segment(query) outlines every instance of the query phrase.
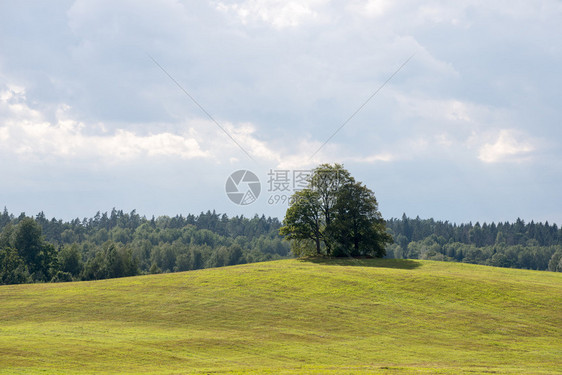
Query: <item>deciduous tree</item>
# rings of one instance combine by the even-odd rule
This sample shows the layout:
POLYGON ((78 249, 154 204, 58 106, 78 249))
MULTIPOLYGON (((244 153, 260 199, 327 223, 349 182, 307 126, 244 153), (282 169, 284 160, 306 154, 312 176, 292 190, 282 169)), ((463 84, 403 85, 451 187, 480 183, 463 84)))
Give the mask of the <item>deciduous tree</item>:
POLYGON ((307 188, 294 194, 292 198, 293 202, 287 211, 280 232, 286 239, 290 240, 293 253, 298 256, 313 255, 311 248, 316 249, 316 255, 341 256, 347 255, 354 256, 365 255, 384 256, 386 243, 392 242, 392 238, 386 231, 385 223, 378 209, 378 205, 373 192, 360 183, 356 183, 348 171, 338 164, 333 165, 323 164, 314 169, 309 184, 307 188))

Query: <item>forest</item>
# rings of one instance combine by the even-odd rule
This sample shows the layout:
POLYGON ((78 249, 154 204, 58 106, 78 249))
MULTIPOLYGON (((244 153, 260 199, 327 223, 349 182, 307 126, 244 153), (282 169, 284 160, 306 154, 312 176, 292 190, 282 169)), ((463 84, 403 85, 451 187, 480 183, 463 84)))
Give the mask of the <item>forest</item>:
POLYGON ((501 267, 539 270, 562 271, 562 228, 558 228, 556 224, 530 222, 526 224, 520 217, 513 223, 471 223, 458 225, 447 221, 436 221, 432 219, 409 218, 404 214, 401 219, 392 219, 385 221, 388 230, 394 238, 394 243, 387 247, 387 257, 394 258, 438 260, 471 263, 501 267))
MULTIPOLYGON (((175 272, 294 257, 288 244, 279 233, 282 223, 276 218, 235 216, 231 217, 211 211, 205 213, 146 218, 134 210, 129 213, 114 209, 109 213, 97 213, 94 217, 67 221, 47 218, 42 212, 33 217, 22 214, 15 216, 6 209, 0 215, 0 284, 8 284, 102 279, 152 273, 175 272)), ((457 224, 429 219, 409 218, 404 214, 401 219, 386 220, 386 229, 395 241, 386 247, 386 258, 424 259, 481 264, 493 266, 539 270, 562 271, 562 231, 556 224, 525 222, 519 218, 513 223, 457 224)))
POLYGON ((129 213, 114 209, 109 213, 98 213, 92 218, 65 222, 55 219, 47 219, 42 212, 31 219, 23 213, 16 218, 5 209, 0 216, 0 284, 101 279, 152 273, 175 272, 286 258, 291 257, 289 245, 277 234, 281 224, 277 218, 235 216, 230 218, 210 211, 196 215, 168 217, 164 216, 148 219, 137 214, 135 210, 129 213))

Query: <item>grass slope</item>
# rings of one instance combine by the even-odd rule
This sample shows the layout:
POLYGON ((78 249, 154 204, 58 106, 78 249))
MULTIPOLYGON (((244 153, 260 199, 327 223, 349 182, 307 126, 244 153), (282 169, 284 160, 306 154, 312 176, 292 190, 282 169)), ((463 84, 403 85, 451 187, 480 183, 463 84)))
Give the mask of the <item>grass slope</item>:
POLYGON ((0 286, 0 374, 59 373, 64 374, 122 373, 171 374, 191 373, 352 374, 512 373, 541 374, 561 373, 562 353, 562 274, 488 267, 454 263, 404 260, 363 260, 313 261, 286 260, 214 269, 90 282, 0 286))

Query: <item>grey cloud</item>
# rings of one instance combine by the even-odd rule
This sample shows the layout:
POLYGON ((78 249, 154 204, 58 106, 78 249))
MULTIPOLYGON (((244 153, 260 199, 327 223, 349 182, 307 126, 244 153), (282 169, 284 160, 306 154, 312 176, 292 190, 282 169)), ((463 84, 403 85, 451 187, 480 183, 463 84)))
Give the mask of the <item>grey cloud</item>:
MULTIPOLYGON (((43 122, 57 125, 57 109, 64 107, 69 118, 84 125, 79 134, 85 138, 130 133, 129 141, 168 144, 188 135, 191 127, 199 131, 197 140, 201 153, 222 151, 217 158, 169 160, 159 154, 143 159, 150 167, 144 173, 169 181, 169 191, 178 192, 173 174, 159 173, 163 165, 210 171, 200 177, 201 184, 214 184, 233 168, 245 166, 246 160, 229 140, 216 135, 214 127, 200 126, 204 116, 146 55, 152 55, 217 119, 260 157, 260 166, 295 166, 304 161, 309 150, 323 141, 414 51, 416 57, 339 133, 315 161, 344 161, 363 174, 366 183, 377 185, 380 177, 395 182, 383 184, 381 192, 387 199, 388 212, 448 216, 446 211, 433 209, 441 197, 453 201, 457 195, 470 195, 465 182, 495 170, 499 177, 487 177, 496 190, 515 181, 501 172, 500 162, 520 149, 525 155, 525 162, 509 166, 518 170, 517 176, 545 182, 544 198, 534 197, 537 208, 554 198, 561 185, 555 169, 543 167, 547 160, 561 160, 560 89, 562 85, 561 6, 560 1, 496 1, 422 2, 360 1, 340 2, 318 1, 274 3, 267 1, 204 1, 120 2, 80 0, 45 4, 34 2, 0 3, 0 83, 24 87, 28 106, 39 113, 43 122), (428 182, 426 203, 405 199, 419 178, 428 182), (437 181, 444 181, 444 189, 411 171, 427 171, 437 181), (456 169, 462 171, 460 178, 450 176, 456 169), (149 138, 168 133, 167 139, 149 138)), ((72 175, 81 162, 68 160, 61 164, 48 164, 59 176, 72 175)), ((562 220, 562 212, 527 209, 525 215, 542 215, 562 220)), ((2 150, 5 160, 15 160, 24 171, 28 165, 6 149, 2 150)), ((501 216, 508 204, 500 201, 487 217, 501 216)), ((1 128, 18 119, 3 113, 1 128)), ((523 198, 528 187, 522 186, 511 196, 523 198)), ((138 203, 146 200, 148 188, 137 194, 138 203)), ((478 188, 475 197, 487 198, 485 188, 478 188)), ((5 165, 0 170, 14 177, 14 170, 5 165)), ((124 177, 115 179, 115 183, 129 186, 124 177)), ((99 194, 101 203, 111 195, 99 194)), ((42 180, 49 190, 48 174, 42 180)), ((0 141, 6 137, 6 131, 0 131, 0 141)), ((468 207, 457 205, 456 213, 468 207)), ((496 200, 502 194, 490 193, 496 200)))

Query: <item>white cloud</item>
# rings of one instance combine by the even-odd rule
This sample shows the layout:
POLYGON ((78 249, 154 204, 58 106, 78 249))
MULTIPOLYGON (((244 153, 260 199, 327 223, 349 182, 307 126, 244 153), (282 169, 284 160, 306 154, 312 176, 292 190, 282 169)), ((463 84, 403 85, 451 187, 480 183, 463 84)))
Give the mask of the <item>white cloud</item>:
POLYGON ((11 151, 23 157, 32 159, 51 158, 68 158, 77 159, 90 158, 97 161, 102 160, 113 162, 126 161, 143 156, 161 156, 178 157, 183 159, 208 158, 210 154, 202 150, 197 140, 185 135, 166 133, 143 135, 138 135, 130 131, 119 129, 112 134, 104 136, 94 135, 88 135, 83 132, 84 124, 68 120, 53 124, 48 122, 16 121, 7 121, 5 126, 0 128, 0 139, 3 152, 11 151))
POLYGON ((60 159, 112 164, 135 161, 139 159, 160 157, 186 160, 203 159, 218 163, 229 161, 232 165, 246 159, 245 150, 258 163, 267 163, 269 167, 310 165, 314 162, 308 159, 312 146, 319 147, 319 142, 312 145, 301 143, 295 147, 278 147, 259 138, 254 124, 247 122, 236 125, 230 122, 224 122, 220 125, 235 139, 238 145, 231 140, 214 122, 202 119, 194 119, 187 122, 156 124, 155 128, 160 127, 169 130, 158 132, 142 132, 143 126, 137 126, 137 131, 130 130, 136 127, 129 125, 127 129, 113 126, 110 132, 104 123, 88 124, 72 119, 72 107, 62 104, 51 110, 52 114, 41 112, 31 107, 27 102, 24 89, 19 87, 16 91, 11 85, 0 92, 0 152, 14 154, 23 159, 31 160, 60 159), (51 116, 54 120, 48 121, 51 116))
POLYGON ((495 142, 493 143, 487 143, 482 146, 479 151, 479 159, 486 163, 493 163, 511 161, 522 161, 529 157, 530 155, 536 148, 526 135, 511 129, 502 129, 499 133, 495 142))
MULTIPOLYGON (((46 120, 47 116, 37 110, 32 108, 25 102, 25 90, 15 90, 10 87, 0 92, 0 118, 2 122, 0 129, 0 147, 3 153, 13 153, 29 159, 55 158, 90 159, 114 162, 127 161, 141 157, 152 157, 159 156, 186 159, 204 158, 217 160, 229 153, 237 152, 236 147, 213 123, 206 121, 192 121, 186 131, 174 133, 169 131, 157 133, 139 134, 127 129, 117 129, 109 134, 103 125, 89 126, 70 117, 69 112, 71 108, 65 104, 53 109, 55 120, 51 122, 46 120), (93 129, 101 129, 101 134, 87 134, 93 129)), ((255 157, 278 160, 281 156, 273 154, 265 143, 256 139, 254 135, 255 129, 250 123, 237 127, 231 124, 226 124, 227 131, 255 157)))
POLYGON ((364 157, 358 157, 350 158, 349 160, 351 161, 365 163, 386 162, 390 162, 396 160, 397 156, 387 152, 383 153, 380 153, 374 154, 364 157))
POLYGON ((9 138, 9 130, 7 127, 4 127, 0 128, 0 141, 3 142, 7 141, 9 138))
POLYGON ((236 127, 232 123, 227 123, 225 127, 227 131, 240 145, 248 153, 254 158, 258 160, 271 162, 272 161, 279 162, 281 155, 277 152, 273 151, 267 143, 257 138, 255 134, 256 133, 256 129, 254 125, 250 123, 243 123, 236 127))
POLYGON ((256 22, 268 24, 277 29, 296 27, 304 23, 319 18, 319 13, 314 9, 327 1, 324 0, 302 0, 298 1, 284 0, 246 0, 239 4, 226 4, 223 2, 218 2, 215 7, 221 11, 228 13, 232 13, 244 24, 256 22))
POLYGON ((382 16, 392 6, 392 2, 385 0, 361 0, 357 1, 353 1, 348 4, 348 9, 359 16, 373 18, 382 16))
POLYGON ((467 4, 465 4, 455 2, 447 3, 447 6, 442 6, 442 4, 425 4, 419 7, 418 12, 418 17, 422 22, 433 23, 446 23, 454 26, 458 26, 462 25, 466 27, 469 26, 465 19, 465 15, 467 4))
POLYGON ((411 116, 426 119, 445 121, 462 122, 472 122, 474 117, 487 111, 486 109, 473 103, 467 102, 452 98, 448 99, 439 99, 396 93, 395 97, 402 109, 411 116))

